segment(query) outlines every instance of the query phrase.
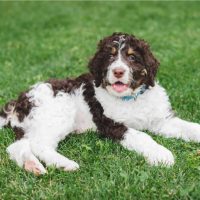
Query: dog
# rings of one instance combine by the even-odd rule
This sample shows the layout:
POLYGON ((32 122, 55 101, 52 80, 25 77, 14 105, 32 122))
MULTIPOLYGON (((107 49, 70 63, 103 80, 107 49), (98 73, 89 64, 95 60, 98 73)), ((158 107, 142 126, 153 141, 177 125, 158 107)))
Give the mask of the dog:
POLYGON ((0 127, 10 126, 16 134, 16 141, 6 149, 11 159, 15 161, 17 165, 37 175, 44 174, 47 172, 41 161, 47 166, 51 165, 69 171, 77 170, 79 166, 76 162, 67 158, 56 151, 59 142, 71 133, 83 133, 89 129, 95 130, 100 136, 112 139, 120 144, 125 148, 129 150, 134 151, 143 156, 150 165, 159 165, 169 167, 173 165, 175 161, 174 157, 171 151, 159 144, 142 130, 147 130, 153 133, 164 136, 168 138, 178 138, 188 141, 200 142, 200 125, 196 123, 188 122, 181 119, 174 115, 165 89, 156 82, 155 77, 160 64, 151 51, 147 42, 127 33, 114 33, 110 36, 106 37, 99 42, 96 53, 90 60, 88 65, 90 73, 84 74, 76 78, 68 78, 61 80, 52 79, 32 86, 29 90, 19 95, 18 99, 11 101, 5 105, 0 114, 0 127))

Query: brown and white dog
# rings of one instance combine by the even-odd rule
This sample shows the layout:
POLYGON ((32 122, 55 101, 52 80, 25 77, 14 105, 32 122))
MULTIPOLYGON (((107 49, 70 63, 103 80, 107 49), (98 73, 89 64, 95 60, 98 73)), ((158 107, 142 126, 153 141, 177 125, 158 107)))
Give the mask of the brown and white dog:
POLYGON ((56 151, 57 146, 59 142, 72 132, 77 133, 82 133, 89 129, 96 130, 101 136, 113 139, 119 142, 123 147, 136 152, 144 156, 148 163, 152 165, 161 165, 170 166, 174 164, 174 158, 172 154, 169 150, 155 142, 151 137, 142 131, 148 130, 154 133, 168 137, 180 138, 186 141, 200 142, 200 125, 182 120, 174 116, 171 107, 168 97, 165 91, 159 84, 154 81, 159 63, 151 52, 148 44, 143 40, 139 40, 135 36, 124 33, 115 33, 101 40, 96 53, 89 63, 90 73, 81 76, 75 79, 53 80, 36 84, 28 91, 20 95, 18 99, 10 102, 3 108, 0 114, 0 127, 6 126, 10 126, 16 134, 16 141, 7 148, 10 158, 15 161, 21 167, 36 174, 44 174, 46 170, 39 160, 43 161, 47 166, 52 165, 67 171, 79 169, 79 165, 75 162, 67 158, 56 151))

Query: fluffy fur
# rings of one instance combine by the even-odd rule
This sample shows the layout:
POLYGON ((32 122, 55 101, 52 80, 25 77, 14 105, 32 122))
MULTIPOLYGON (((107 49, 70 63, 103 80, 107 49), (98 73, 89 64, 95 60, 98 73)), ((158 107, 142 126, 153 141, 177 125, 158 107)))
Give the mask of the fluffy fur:
POLYGON ((89 63, 90 74, 83 75, 75 79, 56 80, 52 80, 34 85, 29 91, 21 94, 17 100, 12 101, 6 105, 0 114, 0 127, 8 125, 15 131, 17 140, 7 148, 10 158, 15 161, 21 167, 36 174, 43 174, 47 171, 40 161, 44 162, 46 166, 53 165, 58 168, 62 168, 67 171, 75 170, 79 168, 78 164, 55 151, 59 142, 72 132, 77 133, 82 133, 89 129, 96 130, 101 136, 109 138, 119 142, 123 147, 143 155, 149 164, 171 166, 174 164, 174 156, 169 150, 155 142, 150 136, 143 132, 143 130, 148 130, 154 133, 168 137, 178 138, 188 141, 200 142, 200 125, 195 123, 185 121, 174 116, 171 107, 166 91, 154 80, 155 78, 159 63, 152 53, 147 43, 132 36, 124 33, 115 33, 99 42, 97 51, 89 63), (122 97, 135 95, 144 84, 147 90, 136 97, 138 98, 124 101, 122 97))

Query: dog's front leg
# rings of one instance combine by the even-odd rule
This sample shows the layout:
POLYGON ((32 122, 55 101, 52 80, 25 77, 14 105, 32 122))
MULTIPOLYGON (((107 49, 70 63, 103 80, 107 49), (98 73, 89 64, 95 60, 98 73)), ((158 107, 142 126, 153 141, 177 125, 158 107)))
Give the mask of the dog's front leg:
POLYGON ((143 132, 137 131, 133 129, 129 128, 125 133, 123 139, 120 141, 121 145, 129 150, 133 150, 142 155, 146 158, 147 162, 151 164, 152 165, 161 165, 170 166, 174 164, 174 158, 171 152, 166 148, 160 145, 153 140, 150 136, 143 132))
POLYGON ((141 132, 131 128, 128 128, 123 124, 115 122, 111 119, 107 118, 106 116, 102 115, 102 116, 96 124, 97 125, 97 129, 100 135, 107 138, 113 139, 119 141, 122 146, 129 150, 135 151, 140 154, 144 156, 148 163, 152 165, 161 165, 170 166, 174 164, 174 158, 172 154, 169 150, 155 142, 150 136, 143 132, 141 132))
POLYGON ((171 137, 183 139, 183 140, 188 141, 200 142, 200 125, 196 123, 189 122, 176 117, 174 117, 172 118, 163 120, 159 123, 158 123, 157 127, 152 128, 152 131, 158 134, 162 135, 166 137, 171 137))

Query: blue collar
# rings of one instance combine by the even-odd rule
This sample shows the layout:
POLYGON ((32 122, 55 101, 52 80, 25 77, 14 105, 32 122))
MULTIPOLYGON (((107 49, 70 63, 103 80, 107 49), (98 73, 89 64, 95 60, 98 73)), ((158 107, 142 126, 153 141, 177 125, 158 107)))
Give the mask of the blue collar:
POLYGON ((134 99, 132 100, 136 100, 138 96, 142 94, 147 90, 147 86, 144 84, 138 89, 140 90, 132 95, 126 96, 124 96, 120 98, 124 101, 128 101, 134 99))

